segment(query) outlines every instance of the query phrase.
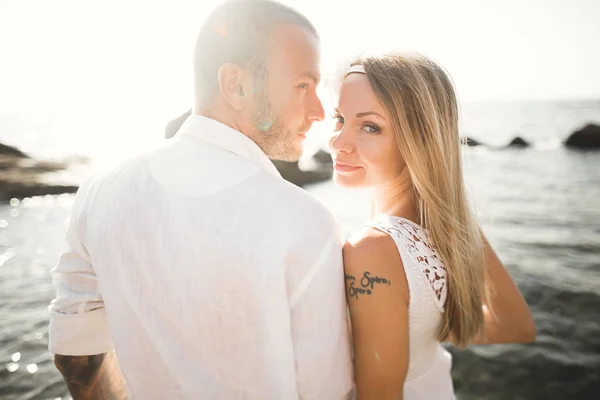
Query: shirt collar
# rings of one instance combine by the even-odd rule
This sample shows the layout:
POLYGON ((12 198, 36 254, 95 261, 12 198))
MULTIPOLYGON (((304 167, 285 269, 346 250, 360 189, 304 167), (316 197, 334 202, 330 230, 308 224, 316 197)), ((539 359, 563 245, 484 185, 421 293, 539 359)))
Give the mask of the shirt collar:
POLYGON ((197 114, 191 114, 182 125, 176 135, 193 136, 212 146, 231 152, 261 166, 275 176, 282 177, 273 163, 253 140, 244 134, 216 120, 197 114))

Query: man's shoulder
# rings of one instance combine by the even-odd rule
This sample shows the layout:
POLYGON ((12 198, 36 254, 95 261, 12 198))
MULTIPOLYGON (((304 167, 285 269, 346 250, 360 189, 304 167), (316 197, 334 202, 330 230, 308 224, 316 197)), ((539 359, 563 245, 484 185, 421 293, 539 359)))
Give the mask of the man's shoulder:
POLYGON ((129 182, 131 177, 135 177, 136 183, 140 183, 139 177, 147 168, 147 160, 153 152, 157 151, 157 149, 147 150, 147 151, 119 159, 119 160, 108 162, 98 166, 94 172, 81 184, 77 193, 77 197, 87 197, 93 194, 106 190, 107 186, 111 186, 111 194, 116 190, 115 186, 126 189, 130 188, 129 182))
POLYGON ((277 208, 287 215, 291 216, 296 220, 309 222, 318 221, 322 223, 329 223, 336 226, 337 221, 332 211, 322 200, 311 193, 289 182, 282 179, 278 179, 277 187, 275 190, 276 194, 277 208))
POLYGON ((167 140, 153 145, 149 145, 137 152, 129 154, 125 156, 104 164, 99 167, 94 175, 96 183, 122 176, 128 173, 132 173, 137 174, 143 171, 148 171, 148 165, 151 160, 161 154, 167 153, 170 149, 174 147, 175 140, 167 140))

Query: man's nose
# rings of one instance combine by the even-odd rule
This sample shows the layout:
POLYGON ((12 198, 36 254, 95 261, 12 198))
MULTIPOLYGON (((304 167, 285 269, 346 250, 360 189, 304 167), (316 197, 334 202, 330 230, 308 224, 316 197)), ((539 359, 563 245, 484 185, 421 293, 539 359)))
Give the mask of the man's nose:
POLYGON ((315 92, 311 97, 310 102, 307 108, 307 119, 314 121, 323 121, 325 117, 325 114, 323 106, 319 98, 315 92))

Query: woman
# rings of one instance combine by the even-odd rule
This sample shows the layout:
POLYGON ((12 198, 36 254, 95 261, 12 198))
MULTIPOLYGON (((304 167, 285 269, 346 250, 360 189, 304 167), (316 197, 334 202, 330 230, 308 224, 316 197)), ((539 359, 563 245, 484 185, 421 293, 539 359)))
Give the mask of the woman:
POLYGON ((535 338, 535 329, 529 309, 515 284, 484 238, 469 206, 463 182, 458 129, 458 107, 451 81, 443 70, 431 60, 419 55, 389 55, 361 59, 350 67, 343 80, 335 116, 337 120, 336 132, 329 142, 335 165, 334 182, 345 187, 371 187, 374 218, 348 240, 344 248, 347 293, 353 334, 355 376, 359 400, 383 399, 453 399, 450 356, 439 343, 447 339, 462 347, 472 343, 527 342, 535 338))

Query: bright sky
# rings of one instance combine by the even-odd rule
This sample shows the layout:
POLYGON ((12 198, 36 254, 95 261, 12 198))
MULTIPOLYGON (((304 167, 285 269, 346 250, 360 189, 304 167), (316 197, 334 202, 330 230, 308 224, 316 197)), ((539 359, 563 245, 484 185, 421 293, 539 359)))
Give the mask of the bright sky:
MULTIPOLYGON (((109 0, 0 0, 0 124, 2 116, 26 111, 68 114, 74 118, 99 119, 108 112, 124 121, 137 113, 161 124, 189 108, 192 101, 192 51, 196 34, 204 18, 218 1, 202 0, 141 1, 109 0)), ((323 48, 323 65, 326 72, 338 67, 357 51, 413 50, 425 53, 443 64, 453 77, 461 100, 502 100, 579 98, 600 97, 600 0, 453 0, 368 1, 290 0, 284 2, 304 13, 313 21, 321 35, 323 48)))

